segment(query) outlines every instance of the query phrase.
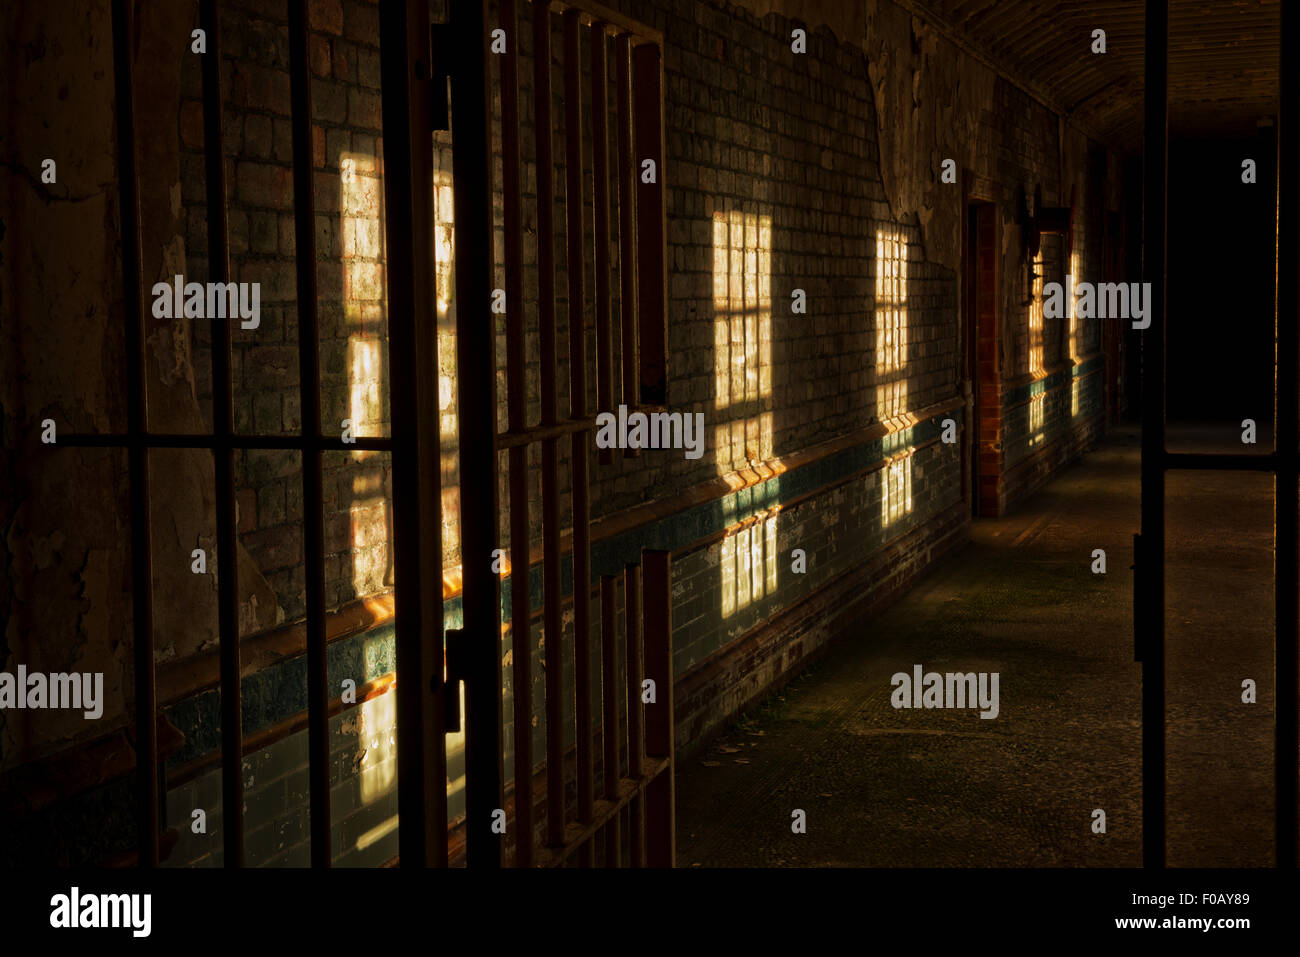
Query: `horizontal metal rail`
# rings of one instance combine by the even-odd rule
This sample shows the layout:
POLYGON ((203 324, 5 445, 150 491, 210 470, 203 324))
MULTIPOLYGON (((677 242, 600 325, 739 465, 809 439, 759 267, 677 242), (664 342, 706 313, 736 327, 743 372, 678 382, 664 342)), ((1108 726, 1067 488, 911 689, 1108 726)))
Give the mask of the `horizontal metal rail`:
POLYGON ((387 437, 357 437, 346 442, 340 438, 320 436, 284 435, 223 435, 159 433, 144 433, 138 436, 115 434, 72 434, 59 436, 59 446, 107 448, 141 446, 159 449, 253 449, 283 451, 393 451, 393 441, 387 437))
POLYGON ((1269 471, 1273 471, 1277 468, 1279 460, 1276 453, 1245 454, 1235 453, 1207 453, 1165 452, 1163 466, 1165 470, 1269 471))

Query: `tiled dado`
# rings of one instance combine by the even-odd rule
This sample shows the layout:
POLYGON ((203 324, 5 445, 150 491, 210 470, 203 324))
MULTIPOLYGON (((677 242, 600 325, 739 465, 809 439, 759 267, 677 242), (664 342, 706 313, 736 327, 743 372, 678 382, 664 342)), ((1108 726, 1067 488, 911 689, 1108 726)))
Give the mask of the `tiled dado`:
MULTIPOLYGON (((620 573, 626 563, 639 561, 641 548, 680 551, 772 506, 816 492, 881 463, 890 452, 931 441, 939 435, 943 416, 961 407, 960 398, 925 409, 926 416, 908 427, 886 435, 880 426, 861 432, 862 441, 808 452, 805 461, 754 484, 630 527, 592 545, 592 575, 620 573)), ((298 654, 273 663, 242 679, 244 735, 249 735, 306 709, 306 657, 298 654)), ((330 687, 337 688, 345 677, 355 680, 358 686, 395 669, 394 629, 391 620, 331 642, 326 653, 330 687)), ((168 718, 186 735, 185 745, 171 761, 178 766, 220 746, 220 692, 214 688, 177 702, 167 709, 168 718)), ((529 573, 530 606, 538 611, 543 605, 543 579, 541 565, 534 564, 529 573)), ((459 628, 463 624, 461 597, 455 594, 444 601, 445 628, 459 628)), ((502 580, 502 612, 504 620, 510 621, 512 576, 502 580)), ((571 556, 562 560, 562 589, 566 596, 573 592, 571 556)))

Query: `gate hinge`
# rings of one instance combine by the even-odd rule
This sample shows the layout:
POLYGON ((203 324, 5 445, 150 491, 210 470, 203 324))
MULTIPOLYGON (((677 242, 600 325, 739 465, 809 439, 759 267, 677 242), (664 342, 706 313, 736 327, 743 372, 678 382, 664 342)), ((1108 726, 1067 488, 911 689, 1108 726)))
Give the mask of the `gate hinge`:
POLYGON ((449 130, 448 87, 453 46, 450 24, 432 24, 431 30, 430 117, 431 130, 449 130))

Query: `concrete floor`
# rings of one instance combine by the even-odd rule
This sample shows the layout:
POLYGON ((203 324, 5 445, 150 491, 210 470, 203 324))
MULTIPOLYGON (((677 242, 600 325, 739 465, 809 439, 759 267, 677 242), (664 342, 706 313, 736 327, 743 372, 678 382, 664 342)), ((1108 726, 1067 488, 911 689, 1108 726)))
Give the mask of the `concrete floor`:
MULTIPOLYGON (((1140 667, 1132 658, 1132 534, 1139 526, 1138 433, 1127 427, 1057 477, 1011 516, 974 522, 971 545, 939 566, 890 610, 855 625, 817 664, 677 772, 679 866, 1139 866, 1141 861, 1140 667), (893 709, 891 677, 918 664, 926 671, 999 672, 1000 715, 987 721, 975 710, 893 709), (1107 574, 1090 571, 1095 548, 1106 550, 1107 574), (792 833, 792 811, 806 812, 806 834, 792 833), (1093 834, 1094 809, 1105 810, 1106 833, 1093 834)), ((1169 861, 1172 866, 1267 866, 1272 856, 1272 478, 1264 474, 1172 474, 1168 483, 1169 861), (1241 704, 1241 679, 1257 680, 1259 703, 1241 704)), ((1236 438, 1187 429, 1180 448, 1236 438)))

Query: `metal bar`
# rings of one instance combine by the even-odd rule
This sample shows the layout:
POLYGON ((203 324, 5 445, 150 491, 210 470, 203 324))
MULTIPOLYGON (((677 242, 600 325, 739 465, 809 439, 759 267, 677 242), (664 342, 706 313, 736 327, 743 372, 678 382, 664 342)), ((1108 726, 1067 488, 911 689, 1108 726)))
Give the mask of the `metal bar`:
POLYGON ((1297 580, 1300 567, 1300 412, 1300 256, 1300 73, 1294 52, 1300 47, 1300 12, 1295 3, 1282 4, 1279 80, 1280 96, 1278 141, 1277 312, 1277 367, 1276 454, 1279 462, 1276 490, 1276 645, 1275 649, 1276 711, 1275 723, 1276 859, 1278 867, 1293 869, 1297 866, 1297 778, 1300 772, 1300 610, 1297 604, 1297 580))
MULTIPOLYGON (((634 118, 632 114, 631 87, 631 34, 622 33, 615 40, 618 127, 617 132, 618 164, 618 218, 620 245, 619 266, 620 280, 621 366, 621 400, 630 408, 639 404, 638 359, 636 248, 637 199, 636 195, 637 167, 632 141, 634 118)), ((623 457, 636 457, 637 449, 628 446, 623 457)))
MULTIPOLYGON (((244 865, 243 840, 242 730, 239 649, 239 607, 233 447, 227 446, 212 452, 215 464, 219 641, 221 681, 222 795, 224 865, 240 867, 244 865)), ((202 59, 202 73, 209 280, 223 284, 229 281, 228 218, 222 135, 222 106, 220 82, 220 34, 216 0, 200 0, 200 21, 207 38, 207 49, 202 59)), ((213 434, 225 438, 233 435, 232 322, 228 321, 213 325, 211 341, 213 434)))
POLYGON ((498 433, 496 444, 498 450, 509 449, 517 446, 526 445, 552 438, 557 438, 577 432, 590 431, 596 429, 596 418, 584 415, 581 419, 572 418, 559 421, 551 425, 528 427, 517 430, 513 429, 498 433))
POLYGON ((673 701, 671 561, 670 552, 646 550, 643 555, 644 653, 646 678, 654 683, 655 695, 653 703, 646 706, 645 721, 645 740, 648 762, 667 761, 667 768, 647 785, 645 798, 647 850, 646 863, 652 867, 675 867, 675 789, 673 701))
MULTIPOLYGON (((636 780, 642 777, 644 766, 643 712, 642 693, 643 671, 641 637, 641 597, 640 564, 627 564, 624 572, 625 592, 624 619, 626 639, 627 725, 628 776, 636 780)), ((630 853, 631 867, 643 867, 645 862, 644 817, 643 802, 639 794, 629 803, 630 853)))
MULTIPOLYGON (((607 62, 607 41, 604 23, 594 23, 591 28, 593 176, 595 304, 597 367, 597 412, 612 411, 614 407, 612 330, 610 310, 610 265, 608 89, 607 62)), ((598 460, 602 465, 613 462, 613 449, 599 449, 598 460)))
MULTIPOLYGON (((555 312, 553 211, 555 202, 551 104, 552 98, 550 12, 548 0, 534 0, 533 7, 533 46, 537 188, 537 236, 540 393, 542 424, 549 427, 557 423, 556 378, 557 350, 555 312)), ((559 530, 558 440, 552 436, 542 442, 543 595, 546 708, 547 845, 563 845, 565 827, 563 670, 559 530)))
POLYGON ((491 97, 485 38, 489 36, 487 0, 467 2, 452 4, 451 26, 455 56, 450 75, 452 101, 454 206, 456 253, 458 396, 460 474, 468 479, 461 486, 463 573, 463 613, 470 660, 465 686, 466 716, 467 864, 499 868, 502 862, 502 837, 492 827, 494 812, 504 807, 502 794, 500 608, 499 579, 492 569, 492 550, 497 547, 497 464, 494 443, 497 410, 494 329, 490 307, 492 283, 491 97))
MULTIPOLYGON (((289 0, 289 27, 292 140, 299 354, 300 428, 304 441, 320 433, 321 421, 316 239, 313 176, 312 117, 306 0, 289 0)), ((308 741, 312 867, 329 867, 331 860, 329 701, 326 656, 322 453, 319 449, 302 452, 302 469, 308 700, 308 741)))
POLYGON ((193 449, 216 450, 233 449, 357 451, 392 451, 393 442, 387 437, 359 437, 347 442, 338 437, 275 435, 206 435, 199 433, 178 434, 143 432, 136 436, 111 433, 97 434, 72 434, 59 436, 59 446, 106 448, 126 447, 136 440, 152 449, 193 449))
POLYGON ((1143 332, 1142 365, 1141 560, 1137 566, 1135 589, 1142 651, 1143 777, 1143 862, 1147 868, 1164 868, 1166 859, 1165 836, 1166 801, 1164 564, 1165 556, 1165 342, 1167 138, 1167 52, 1168 0, 1146 0, 1145 39, 1145 112, 1143 214, 1143 281, 1152 283, 1151 325, 1143 332))
MULTIPOLYGON (((516 844, 516 866, 529 867, 533 862, 533 727, 531 614, 529 581, 530 553, 526 442, 509 446, 509 486, 511 575, 511 644, 513 665, 516 844)), ((522 204, 518 96, 518 27, 517 0, 501 0, 501 24, 508 37, 506 52, 501 60, 504 256, 506 295, 507 404, 509 429, 516 434, 526 432, 526 338, 522 284, 522 204)))
POLYGON ((1165 470, 1215 470, 1238 471, 1274 471, 1280 458, 1274 454, 1193 453, 1167 452, 1163 457, 1165 470))
MULTIPOLYGON (((566 220, 567 321, 569 330, 570 422, 586 420, 585 291, 583 245, 584 234, 581 60, 581 33, 580 12, 572 8, 564 13, 566 220)), ((571 437, 571 499, 573 595, 577 798, 579 823, 585 827, 592 823, 594 811, 594 778, 591 669, 590 528, 588 449, 586 431, 574 430, 571 437)), ((585 866, 594 866, 594 840, 583 844, 581 862, 585 866)))
MULTIPOLYGON (((603 717, 602 726, 604 798, 609 801, 618 801, 620 772, 619 745, 618 676, 616 578, 603 574, 600 579, 602 660, 602 693, 603 717)), ((621 856, 619 830, 617 817, 611 817, 605 832, 605 862, 607 867, 617 867, 621 856)))
POLYGON ((139 196, 135 148, 132 47, 134 33, 131 0, 113 0, 112 21, 120 215, 122 232, 127 410, 127 439, 131 506, 132 607, 137 805, 137 860, 139 867, 157 867, 159 858, 159 790, 152 601, 152 563, 150 527, 148 449, 145 440, 147 387, 144 377, 144 345, 146 337, 143 307, 139 196))
POLYGON ((633 53, 633 82, 636 155, 641 162, 652 160, 655 174, 653 182, 637 185, 636 208, 638 272, 639 396, 641 403, 657 404, 667 402, 667 279, 665 249, 666 221, 664 174, 664 122, 662 74, 662 51, 657 44, 645 43, 635 47, 633 53))
POLYGON ((447 866, 448 852, 444 712, 447 690, 444 674, 439 406, 437 392, 437 326, 434 305, 433 180, 431 131, 434 96, 446 96, 430 84, 430 26, 427 4, 382 0, 380 12, 381 81, 391 377, 391 414, 394 524, 393 545, 397 671, 399 854, 403 867, 447 866))
POLYGON ((580 849, 590 846, 596 836, 621 814, 636 794, 648 795, 657 780, 663 776, 668 767, 668 762, 660 759, 648 760, 645 774, 638 780, 624 778, 620 780, 618 801, 609 801, 602 798, 596 801, 594 814, 598 822, 588 825, 570 824, 566 830, 565 845, 561 848, 543 849, 538 856, 540 866, 561 866, 580 849))
POLYGON ((591 0, 555 0, 553 6, 556 11, 575 12, 582 25, 599 21, 616 27, 621 31, 628 32, 640 38, 662 44, 663 40, 662 32, 622 14, 615 10, 591 0))

